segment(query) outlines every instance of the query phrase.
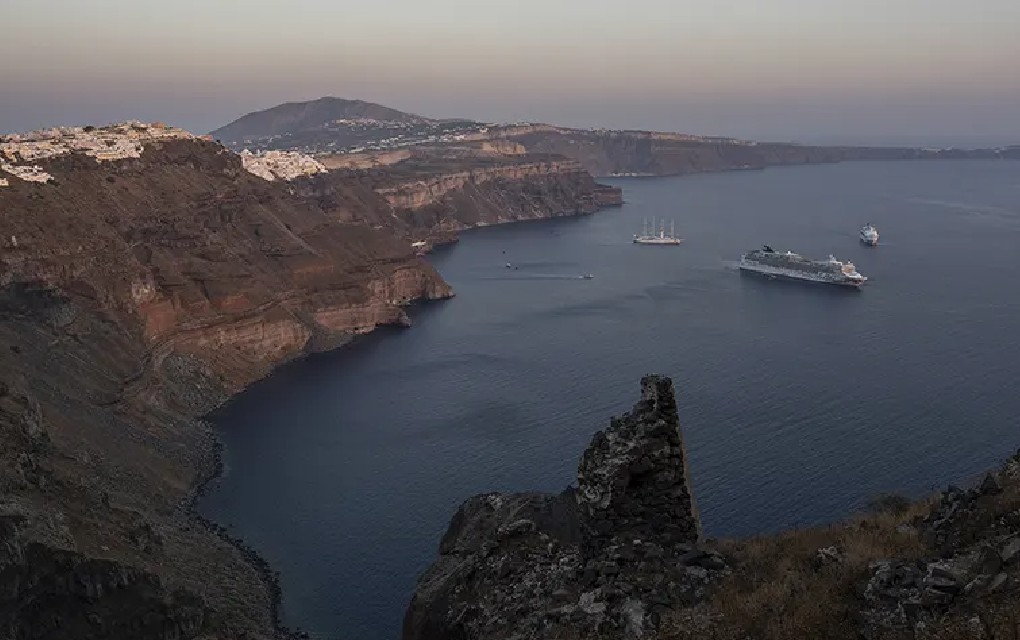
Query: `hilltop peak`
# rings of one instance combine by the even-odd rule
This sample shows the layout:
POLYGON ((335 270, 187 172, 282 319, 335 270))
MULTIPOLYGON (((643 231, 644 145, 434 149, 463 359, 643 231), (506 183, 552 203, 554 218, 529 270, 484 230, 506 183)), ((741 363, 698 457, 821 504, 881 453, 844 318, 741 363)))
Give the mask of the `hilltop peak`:
POLYGON ((433 120, 418 115, 405 112, 367 101, 347 99, 333 96, 324 96, 310 101, 287 102, 264 110, 249 113, 212 132, 212 136, 229 144, 250 140, 322 130, 331 124, 344 120, 369 120, 404 123, 420 122, 425 123, 433 120))

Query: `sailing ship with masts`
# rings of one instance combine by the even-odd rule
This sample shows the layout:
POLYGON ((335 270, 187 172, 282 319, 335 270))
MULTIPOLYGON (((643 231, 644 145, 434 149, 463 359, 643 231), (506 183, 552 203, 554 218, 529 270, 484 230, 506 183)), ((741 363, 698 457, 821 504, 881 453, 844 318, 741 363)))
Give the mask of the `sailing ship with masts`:
POLYGON ((649 230, 648 220, 645 218, 642 234, 634 236, 633 242, 638 244, 655 245, 679 245, 683 240, 675 236, 675 221, 671 221, 669 234, 666 234, 664 221, 660 221, 659 232, 655 233, 655 220, 653 216, 650 233, 649 230))

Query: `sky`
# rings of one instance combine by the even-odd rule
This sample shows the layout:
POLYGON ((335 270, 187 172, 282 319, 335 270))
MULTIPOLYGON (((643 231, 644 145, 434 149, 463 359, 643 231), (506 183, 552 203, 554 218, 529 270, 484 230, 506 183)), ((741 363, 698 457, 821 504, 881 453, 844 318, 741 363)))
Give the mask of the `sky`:
POLYGON ((659 129, 760 139, 875 143, 944 140, 1020 143, 1020 0, 328 0, 0 0, 0 133, 61 124, 98 124, 125 119, 160 120, 202 133, 251 111, 326 95, 367 100, 432 117, 465 117, 489 121, 540 121, 572 126, 659 129))

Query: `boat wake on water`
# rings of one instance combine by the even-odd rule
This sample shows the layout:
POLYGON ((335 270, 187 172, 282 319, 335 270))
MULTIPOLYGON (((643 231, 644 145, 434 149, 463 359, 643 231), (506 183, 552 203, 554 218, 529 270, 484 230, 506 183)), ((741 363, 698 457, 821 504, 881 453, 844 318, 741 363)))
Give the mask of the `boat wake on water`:
POLYGON ((501 276, 491 276, 482 278, 486 280, 588 280, 594 278, 593 274, 566 274, 536 273, 517 271, 513 271, 501 276))

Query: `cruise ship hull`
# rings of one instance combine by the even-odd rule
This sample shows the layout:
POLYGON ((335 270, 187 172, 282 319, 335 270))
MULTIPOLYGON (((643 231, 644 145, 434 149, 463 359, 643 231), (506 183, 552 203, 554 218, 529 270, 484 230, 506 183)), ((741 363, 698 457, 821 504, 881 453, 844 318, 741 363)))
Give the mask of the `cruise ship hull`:
POLYGON ((654 237, 649 239, 641 238, 636 238, 632 241, 637 244, 652 245, 661 245, 665 246, 678 245, 682 242, 675 238, 656 238, 654 237))
POLYGON ((861 242, 868 246, 877 246, 878 242, 878 238, 876 237, 872 238, 868 237, 861 237, 861 242))
POLYGON ((764 278, 791 281, 831 285, 846 289, 859 290, 865 281, 851 278, 828 278, 817 275, 763 265, 740 263, 739 268, 742 273, 750 273, 764 278))

